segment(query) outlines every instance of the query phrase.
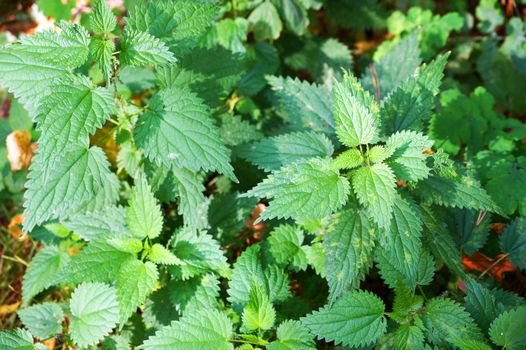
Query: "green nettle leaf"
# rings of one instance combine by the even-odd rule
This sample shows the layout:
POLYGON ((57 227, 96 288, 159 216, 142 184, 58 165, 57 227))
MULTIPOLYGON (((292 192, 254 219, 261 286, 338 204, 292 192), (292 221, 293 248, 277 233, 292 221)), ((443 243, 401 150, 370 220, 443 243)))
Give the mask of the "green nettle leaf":
POLYGON ((328 159, 313 158, 309 160, 296 162, 271 173, 269 177, 248 192, 244 196, 270 199, 269 205, 258 220, 277 218, 292 218, 298 220, 306 218, 323 218, 342 207, 347 201, 349 193, 349 184, 347 180, 339 175, 338 171, 332 168, 328 159))
POLYGON ((373 221, 383 228, 388 229, 391 221, 393 210, 394 202, 396 198, 396 180, 392 170, 387 164, 382 163, 378 163, 369 166, 365 166, 355 171, 352 175, 352 182, 354 191, 359 201, 366 209, 369 216, 372 217, 373 221))
POLYGON ((141 175, 136 180, 135 187, 133 188, 126 212, 126 222, 129 229, 134 235, 140 238, 148 237, 151 238, 156 238, 161 233, 163 224, 163 218, 161 209, 147 181, 145 176, 141 175))
POLYGON ((509 255, 509 259, 511 263, 522 269, 526 269, 526 217, 519 217, 508 224, 499 239, 501 250, 509 255))
POLYGON ((481 328, 483 331, 487 332, 492 322, 501 312, 501 310, 497 303, 497 301, 491 291, 479 283, 472 279, 468 279, 466 282, 467 289, 465 301, 465 308, 471 315, 475 321, 481 328))
POLYGON ((99 34, 111 32, 115 29, 116 25, 116 19, 111 10, 107 5, 105 0, 98 0, 93 7, 93 11, 89 17, 89 29, 95 33, 99 34))
POLYGON ((43 303, 19 310, 18 315, 23 323, 30 331, 33 336, 42 339, 48 338, 50 336, 61 332, 62 328, 61 324, 64 318, 64 314, 60 306, 54 303, 43 303))
POLYGON ((267 330, 274 326, 276 313, 267 295, 263 291, 258 282, 255 281, 250 291, 249 300, 248 304, 245 307, 242 315, 243 327, 249 331, 260 330, 267 330))
POLYGON ((465 340, 482 340, 482 335, 480 330, 466 311, 457 303, 449 299, 439 297, 431 300, 427 303, 423 320, 428 333, 428 339, 437 344, 447 342, 455 345, 459 342, 465 340))
POLYGON ((397 350, 403 350, 424 349, 424 335, 421 329, 416 326, 408 325, 402 325, 394 332, 393 339, 393 344, 397 350))
POLYGON ((118 275, 121 265, 130 260, 136 259, 134 254, 121 251, 113 246, 109 243, 104 241, 92 241, 78 255, 73 257, 68 265, 53 282, 63 284, 70 284, 79 283, 84 281, 95 282, 111 282, 115 281, 118 275))
POLYGON ((385 307, 381 299, 371 293, 363 291, 351 291, 341 297, 331 306, 327 306, 306 316, 301 319, 302 324, 309 329, 312 334, 316 335, 319 339, 323 339, 347 346, 359 347, 374 343, 381 336, 386 332, 386 321, 384 315, 385 307))
POLYGON ((282 23, 277 10, 270 0, 266 0, 256 7, 251 13, 248 18, 257 41, 268 39, 277 39, 282 31, 282 23))
POLYGON ((183 280, 209 272, 214 272, 224 277, 229 276, 229 266, 226 261, 226 258, 217 241, 210 235, 204 232, 200 232, 194 229, 184 228, 174 234, 172 245, 172 251, 175 256, 183 262, 173 267, 171 271, 179 271, 180 275, 183 280))
POLYGON ((209 203, 204 194, 205 188, 203 184, 202 177, 197 175, 194 171, 182 168, 173 168, 172 172, 175 184, 176 184, 176 191, 179 197, 178 213, 183 216, 185 225, 192 228, 201 229, 208 227, 207 215, 208 205, 209 203))
POLYGON ((348 149, 337 156, 332 162, 332 166, 338 169, 352 169, 357 167, 363 164, 364 158, 360 150, 356 149, 348 149))
POLYGON ((301 81, 297 79, 270 76, 267 79, 278 100, 279 106, 287 121, 296 131, 308 129, 330 135, 334 134, 335 123, 332 111, 332 96, 329 90, 326 86, 311 84, 305 81, 301 81))
POLYGON ((390 166, 397 177, 407 181, 418 181, 427 178, 430 170, 426 164, 426 159, 428 156, 423 152, 432 146, 434 143, 423 134, 411 131, 402 131, 391 135, 386 141, 386 147, 392 149, 393 153, 387 162, 390 166))
POLYGON ((217 171, 228 176, 232 179, 236 179, 232 167, 229 163, 230 153, 221 141, 218 128, 213 123, 208 109, 199 98, 185 88, 171 88, 159 91, 150 101, 150 110, 140 116, 135 131, 137 146, 143 150, 146 156, 158 163, 162 163, 168 167, 188 168, 194 170, 217 171))
POLYGON ((70 308, 72 316, 70 327, 70 332, 75 343, 82 347, 95 344, 104 337, 116 326, 119 316, 119 307, 115 288, 102 283, 85 283, 78 286, 72 295, 70 303, 70 308))
POLYGON ((120 41, 121 47, 121 52, 119 56, 119 59, 123 64, 133 66, 156 65, 162 65, 176 62, 173 54, 162 41, 146 32, 134 31, 125 31, 120 41))
POLYGON ((121 207, 110 206, 101 211, 90 212, 72 216, 62 223, 68 229, 87 241, 95 240, 112 236, 129 236, 130 233, 126 226, 125 217, 125 209, 121 207), (107 220, 110 216, 113 220, 107 220))
POLYGON ((209 350, 231 350, 235 348, 229 341, 233 333, 233 329, 232 323, 228 316, 222 312, 212 309, 199 309, 186 314, 180 319, 163 328, 156 332, 154 336, 149 337, 141 347, 145 350, 186 350, 190 349, 209 350))
POLYGON ((276 170, 283 166, 297 161, 316 157, 325 158, 330 157, 333 152, 333 145, 329 139, 322 134, 311 132, 296 132, 268 138, 265 138, 240 149, 237 154, 262 169, 268 171, 276 170))
POLYGON ((301 228, 289 225, 280 225, 272 231, 268 239, 269 247, 270 252, 278 264, 286 265, 290 263, 294 269, 302 270, 306 269, 308 263, 306 254, 302 246, 304 239, 304 234, 301 228))
POLYGON ((334 217, 334 221, 328 230, 324 234, 323 243, 326 256, 326 264, 327 278, 329 286, 329 299, 332 303, 341 295, 343 294, 350 285, 357 286, 358 278, 363 273, 363 269, 370 265, 375 238, 375 230, 364 213, 355 209, 338 212, 334 217))
POLYGON ((113 100, 113 94, 108 88, 94 87, 90 80, 85 77, 78 76, 70 79, 64 79, 50 86, 50 95, 41 101, 39 107, 39 113, 35 118, 37 125, 37 130, 41 131, 39 152, 47 156, 61 151, 70 145, 88 146, 88 136, 94 133, 97 128, 101 128, 105 122, 116 110, 113 100))
POLYGON ((261 245, 252 245, 238 258, 234 264, 228 290, 229 300, 235 306, 245 306, 249 301, 249 296, 252 286, 255 282, 259 284, 266 295, 268 295, 271 302, 277 302, 285 300, 290 296, 288 278, 282 269, 275 265, 267 265, 262 262, 261 249, 261 245))
POLYGON ((1 84, 14 94, 32 115, 37 109, 39 100, 49 93, 49 85, 58 78, 69 76, 72 69, 79 67, 87 60, 89 51, 89 35, 86 30, 77 25, 61 23, 61 34, 51 31, 45 31, 32 36, 27 36, 20 40, 19 44, 11 44, 0 50, 0 73, 2 77, 1 84))
POLYGON ((523 349, 526 345, 526 332, 524 325, 526 322, 526 307, 522 306, 503 313, 492 323, 489 332, 492 341, 497 345, 501 346, 506 349, 515 350, 523 349))
POLYGON ((29 304, 32 298, 45 289, 49 287, 53 284, 53 281, 64 267, 68 265, 70 258, 66 251, 64 252, 53 246, 47 246, 41 250, 34 256, 27 269, 24 275, 22 293, 22 298, 25 305, 29 304))
POLYGON ((287 320, 280 324, 276 331, 277 339, 273 341, 267 346, 267 350, 315 350, 315 343, 312 336, 309 332, 299 321, 291 320, 287 320))
POLYGON ((177 257, 170 251, 159 243, 156 243, 152 245, 148 254, 148 259, 153 262, 157 264, 174 265, 182 265, 185 263, 177 257))
POLYGON ((363 144, 374 143, 377 139, 379 134, 378 123, 378 108, 372 98, 367 91, 364 91, 357 79, 350 74, 346 74, 341 83, 335 80, 333 91, 333 95, 334 105, 333 109, 336 122, 336 133, 340 141, 347 146, 352 147, 363 144))
POLYGON ((390 227, 386 234, 380 236, 380 242, 383 248, 384 254, 392 263, 395 268, 403 277, 403 282, 414 291, 417 279, 419 260, 421 252, 421 247, 422 221, 418 207, 410 201, 399 196, 397 196, 394 202, 393 210, 394 208, 393 216, 390 227))
POLYGON ((2 346, 2 349, 9 350, 33 350, 33 338, 30 332, 22 328, 18 328, 13 330, 0 331, 0 346, 2 346))
POLYGON ((136 311, 137 307, 143 304, 147 297, 152 291, 158 279, 158 274, 157 267, 151 262, 144 262, 133 259, 125 262, 122 265, 116 279, 117 297, 119 301, 120 312, 119 313, 119 323, 122 327, 131 315, 136 311))
POLYGON ((131 254, 136 254, 142 251, 143 247, 143 244, 141 240, 136 238, 125 238, 123 239, 115 238, 107 241, 109 244, 118 250, 124 252, 133 253, 131 254))
POLYGON ((108 162, 102 150, 97 147, 88 148, 80 147, 72 147, 65 150, 51 164, 41 164, 44 160, 45 154, 36 154, 41 159, 35 159, 30 169, 28 182, 26 184, 27 190, 25 194, 24 231, 31 231, 37 225, 54 218, 64 217, 76 213, 84 206, 95 200, 101 195, 105 195, 104 202, 113 202, 118 196, 118 181, 116 176, 110 171, 108 162))
POLYGON ((90 57, 97 63, 99 68, 103 74, 105 80, 107 81, 110 79, 113 67, 113 61, 112 57, 115 50, 115 45, 112 40, 107 40, 96 37, 92 37, 90 44, 90 57))

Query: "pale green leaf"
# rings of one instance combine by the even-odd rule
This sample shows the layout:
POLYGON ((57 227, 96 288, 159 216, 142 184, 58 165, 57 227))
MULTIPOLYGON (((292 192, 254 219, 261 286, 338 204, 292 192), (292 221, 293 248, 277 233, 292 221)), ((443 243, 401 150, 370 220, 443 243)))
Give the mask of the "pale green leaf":
POLYGON ((133 187, 126 211, 126 222, 129 229, 134 235, 140 238, 148 237, 151 238, 156 238, 161 233, 163 224, 163 218, 161 209, 147 181, 145 176, 141 175, 136 178, 135 186, 133 187))
POLYGON ((276 331, 277 339, 273 341, 267 346, 267 350, 315 350, 315 343, 312 336, 309 332, 299 321, 291 320, 286 320, 280 324, 276 331))
POLYGON ((158 243, 152 245, 148 254, 148 259, 156 264, 175 265, 182 265, 185 263, 177 257, 165 247, 158 243))
POLYGON ((275 171, 262 182, 248 192, 244 196, 256 197, 269 199, 269 205, 261 215, 259 219, 286 218, 292 218, 298 220, 305 218, 322 218, 341 208, 347 201, 349 193, 349 184, 347 180, 339 175, 338 171, 331 168, 329 159, 314 158, 309 160, 297 162, 275 171))
POLYGON ((93 10, 89 17, 89 29, 95 33, 100 34, 104 33, 111 32, 115 29, 117 23, 115 17, 108 6, 105 0, 99 0, 93 5, 93 10))
POLYGON ((276 170, 283 166, 287 165, 296 161, 317 157, 324 158, 330 157, 333 152, 333 146, 330 140, 322 134, 311 132, 296 132, 263 139, 244 147, 240 148, 237 154, 262 169, 268 171, 276 170))
POLYGON ((185 225, 192 228, 201 229, 208 227, 207 212, 209 203, 203 193, 205 191, 205 187, 203 184, 203 178, 191 170, 182 168, 172 168, 171 176, 173 175, 175 185, 175 190, 179 198, 178 213, 183 216, 183 218, 185 225))
POLYGON ((254 282, 250 291, 248 304, 244 308, 242 316, 243 327, 249 331, 262 330, 267 330, 273 327, 275 321, 276 313, 269 299, 260 286, 258 282, 254 282))
POLYGON ((364 291, 351 291, 339 298, 332 306, 326 306, 301 319, 302 324, 308 328, 312 334, 316 335, 320 339, 324 339, 327 341, 334 341, 336 345, 341 344, 345 346, 352 346, 356 347, 368 345, 373 343, 386 332, 386 321, 384 315, 385 307, 381 299, 374 295, 364 291))
POLYGON ((111 246, 120 251, 129 253, 134 254, 141 252, 143 248, 143 244, 141 240, 136 238, 114 238, 107 241, 111 246))
POLYGON ((106 81, 109 81, 112 73, 113 67, 113 53, 115 50, 115 44, 110 40, 106 40, 96 37, 92 37, 90 44, 90 57, 96 62, 106 81))
POLYGON ((162 163, 169 167, 188 168, 193 170, 218 171, 234 179, 233 169, 229 163, 230 153, 221 141, 218 130, 210 117, 210 112, 203 102, 186 88, 170 88, 161 91, 150 100, 151 111, 148 111, 140 116, 135 131, 137 146, 142 149, 148 157, 158 163, 162 163))
POLYGON ((258 5, 251 13, 248 18, 255 36, 256 40, 259 41, 267 39, 277 39, 282 31, 282 23, 276 8, 270 0, 266 0, 258 5))
POLYGON ((352 176, 352 185, 359 201, 365 208, 368 214, 381 228, 388 229, 392 218, 394 202, 396 198, 396 188, 395 177, 392 170, 387 164, 382 163, 378 163, 370 166, 365 166, 355 171, 352 176))
POLYGON ((68 265, 70 258, 66 251, 64 252, 53 246, 47 246, 39 251, 33 258, 30 263, 23 278, 22 297, 24 304, 28 304, 34 296, 50 286, 61 270, 68 265))
POLYGON ((18 328, 14 330, 10 330, 0 331, 0 346, 2 350, 33 350, 33 338, 30 332, 22 328, 18 328))
POLYGON ((154 336, 149 337, 141 347, 145 350, 231 350, 235 348, 229 341, 233 333, 233 329, 232 321, 222 312, 212 309, 199 309, 187 314, 180 319, 163 328, 156 332, 154 336))
POLYGON ((294 269, 303 270, 307 268, 307 257, 305 251, 301 248, 304 240, 304 234, 300 227, 288 225, 281 225, 272 230, 268 239, 269 247, 270 252, 278 264, 287 265, 290 263, 294 269))
POLYGON ((364 213, 355 209, 351 209, 337 213, 329 229, 324 234, 323 239, 323 243, 326 256, 326 270, 329 287, 329 299, 332 303, 341 295, 345 292, 348 287, 352 285, 356 287, 363 270, 370 265, 375 238, 375 230, 364 213))
POLYGON ((119 307, 115 288, 102 283, 85 283, 78 286, 71 296, 70 307, 72 317, 70 327, 70 332, 75 343, 82 347, 95 344, 104 337, 116 326, 119 316, 119 307))
POLYGON ((159 278, 157 268, 152 262, 143 262, 135 259, 131 259, 123 263, 117 276, 116 282, 117 296, 119 303, 119 323, 122 327, 131 315, 136 311, 139 306, 143 304, 146 298, 152 291, 159 278))
POLYGON ((406 181, 418 181, 427 178, 430 170, 426 164, 427 155, 423 152, 431 147, 434 143, 423 134, 411 131, 402 131, 391 135, 386 142, 386 147, 392 149, 393 153, 387 162, 390 166, 397 177, 406 181))
POLYGON ((103 237, 107 238, 111 236, 129 236, 130 233, 126 227, 125 218, 125 208, 112 206, 106 208, 102 211, 92 212, 75 215, 67 219, 63 224, 66 228, 88 241, 95 240, 103 237), (108 216, 112 218, 112 220, 107 220, 108 216))
POLYGON ((125 31, 120 41, 121 47, 121 51, 119 55, 119 59, 123 64, 131 66, 158 65, 163 65, 176 62, 173 54, 162 41, 146 32, 135 31, 131 31, 125 31))
POLYGON ((58 304, 48 302, 48 303, 37 304, 27 308, 21 309, 17 312, 20 319, 33 336, 42 339, 48 338, 50 336, 56 334, 61 333, 62 329, 62 323, 64 318, 64 314, 61 308, 58 304))

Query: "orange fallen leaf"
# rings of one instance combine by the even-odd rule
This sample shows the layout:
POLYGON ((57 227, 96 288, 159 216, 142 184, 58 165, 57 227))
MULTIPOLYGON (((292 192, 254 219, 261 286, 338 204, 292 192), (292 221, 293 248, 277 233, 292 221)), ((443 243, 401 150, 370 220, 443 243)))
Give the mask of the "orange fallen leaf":
POLYGON ((426 149, 423 151, 423 154, 425 154, 429 155, 434 154, 434 151, 430 148, 426 149))
POLYGON ((12 217, 10 222, 8 225, 8 230, 13 238, 14 238, 18 241, 22 242, 28 239, 28 235, 24 235, 24 233, 21 228, 24 218, 22 214, 18 214, 13 217, 12 217))
POLYGON ((258 203, 256 207, 254 209, 251 214, 251 218, 247 219, 246 223, 245 221, 245 226, 257 232, 261 232, 265 230, 265 226, 264 222, 260 222, 256 224, 254 224, 254 222, 266 208, 266 204, 258 203))
POLYGON ((120 147, 116 145, 115 138, 115 129, 111 126, 106 125, 102 128, 97 130, 95 134, 90 138, 92 144, 96 145, 102 148, 107 157, 111 164, 115 166, 117 162, 117 157, 120 150, 120 147))
POLYGON ((0 305, 0 315, 7 315, 12 314, 16 312, 20 304, 20 302, 16 302, 16 303, 4 305, 0 305))
POLYGON ((28 169, 31 163, 31 160, 36 150, 36 144, 31 144, 31 135, 29 131, 15 130, 8 135, 6 139, 7 155, 10 165, 12 172, 17 171, 24 170, 28 169))
POLYGON ((51 339, 50 339, 43 341, 43 343, 47 348, 49 350, 53 350, 55 348, 56 344, 56 340, 57 339, 53 338, 51 339))
POLYGON ((503 232, 505 225, 504 223, 494 223, 490 224, 490 229, 497 234, 501 234, 503 232))
POLYGON ((505 272, 511 272, 516 270, 516 267, 512 265, 504 255, 505 254, 499 254, 493 259, 479 252, 477 252, 470 256, 462 256, 462 263, 467 270, 469 271, 473 270, 481 272, 488 270, 487 274, 493 277, 499 281, 502 281, 504 271, 505 272))
POLYGON ((406 188, 407 187, 407 183, 402 179, 398 179, 397 182, 397 184, 398 186, 406 188))

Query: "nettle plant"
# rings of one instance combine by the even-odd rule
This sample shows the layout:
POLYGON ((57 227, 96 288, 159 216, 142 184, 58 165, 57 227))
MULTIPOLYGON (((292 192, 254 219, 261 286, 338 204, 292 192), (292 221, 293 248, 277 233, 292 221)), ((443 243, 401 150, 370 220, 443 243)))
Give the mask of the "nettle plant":
MULTIPOLYGON (((28 174, 23 229, 45 245, 31 261, 23 280, 23 307, 17 312, 25 328, 0 332, 1 349, 44 349, 43 341, 54 338, 62 345, 81 348, 140 349, 316 349, 316 339, 344 347, 412 349, 433 348, 490 349, 492 344, 518 350, 526 312, 522 298, 501 290, 489 288, 464 274, 459 248, 448 231, 447 220, 452 217, 467 230, 472 229, 478 212, 500 212, 471 171, 434 148, 426 133, 448 56, 443 54, 428 64, 421 64, 416 32, 401 39, 359 80, 349 70, 321 85, 275 76, 265 65, 251 63, 244 75, 239 70, 245 64, 225 49, 212 47, 205 33, 219 15, 214 3, 182 1, 151 1, 131 9, 121 32, 115 17, 103 1, 96 2, 87 27, 61 22, 58 29, 29 36, 0 50, 0 82, 25 105, 37 126, 39 147, 28 174), (233 115, 232 101, 236 99, 236 86, 258 92, 269 82, 278 111, 286 122, 280 135, 265 138, 255 126, 233 115), (468 282, 465 306, 446 295, 428 299, 421 288, 431 283, 436 270, 443 265, 468 282), (259 199, 269 205, 255 221, 264 221, 270 232, 263 242, 250 244, 236 259, 232 244, 259 199), (236 160, 245 159, 269 175, 244 195, 228 189, 237 180, 227 144, 233 147, 236 160), (395 294, 393 305, 359 286, 368 275, 378 273, 395 294), (147 85, 139 98, 124 90, 122 81, 134 74, 130 67, 152 67, 134 83, 147 85), (119 146, 116 173, 102 147, 110 139, 119 146), (206 198, 204 182, 209 179, 223 189, 217 194, 206 198), (302 281, 305 299, 290 282, 300 276, 302 281), (325 293, 323 278, 328 282, 328 300, 315 300, 325 293)), ((517 242, 525 223, 518 218, 501 236, 501 246, 517 267, 526 265, 517 242)), ((249 188, 255 179, 237 175, 249 188)))

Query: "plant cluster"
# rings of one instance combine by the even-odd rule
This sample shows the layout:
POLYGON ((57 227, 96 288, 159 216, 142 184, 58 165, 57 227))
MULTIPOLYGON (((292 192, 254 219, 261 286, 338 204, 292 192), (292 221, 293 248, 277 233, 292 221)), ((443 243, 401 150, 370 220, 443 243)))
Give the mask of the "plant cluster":
POLYGON ((29 130, 38 147, 28 171, 10 172, 6 161, 0 177, 2 194, 23 205, 23 232, 42 245, 24 273, 18 329, 0 331, 0 350, 57 348, 241 350, 378 349, 524 349, 526 345, 526 300, 501 283, 503 265, 518 275, 526 266, 526 157, 525 140, 526 28, 520 16, 505 16, 497 1, 481 1, 472 14, 464 1, 452 1, 447 11, 430 1, 409 8, 410 1, 389 1, 299 0, 217 1, 157 0, 127 2, 125 17, 99 0, 78 21, 58 21, 55 29, 24 36, 0 49, 0 84, 13 95, 10 118, 1 123, 2 130, 29 130), (386 28, 387 34, 373 51, 350 51, 346 44, 386 28), (497 257, 480 267, 485 254, 497 257))

